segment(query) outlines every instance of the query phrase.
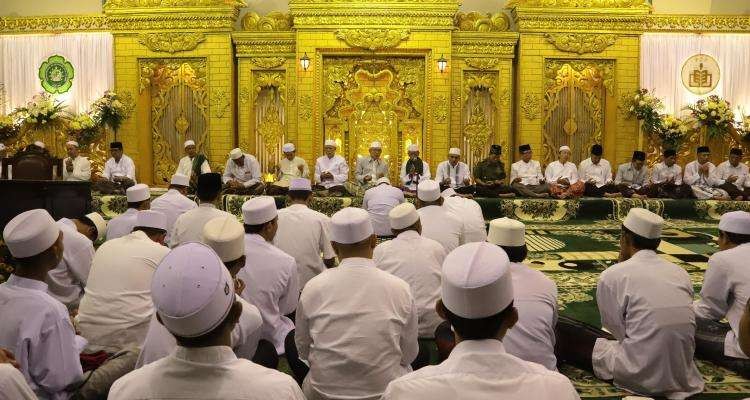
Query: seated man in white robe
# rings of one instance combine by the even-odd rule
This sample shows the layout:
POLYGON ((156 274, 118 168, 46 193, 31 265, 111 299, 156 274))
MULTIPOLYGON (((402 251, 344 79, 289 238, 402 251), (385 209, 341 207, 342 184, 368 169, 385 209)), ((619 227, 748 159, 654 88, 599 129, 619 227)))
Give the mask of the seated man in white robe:
POLYGON ((169 188, 167 192, 151 201, 150 209, 156 211, 163 213, 167 218, 167 242, 170 242, 172 232, 176 221, 181 215, 193 209, 198 207, 197 203, 186 196, 190 185, 189 178, 185 175, 176 174, 171 177, 169 188))
POLYGON ((549 186, 551 196, 559 199, 576 198, 583 195, 585 188, 585 183, 578 177, 578 170, 575 164, 569 161, 571 150, 568 146, 560 146, 558 153, 558 160, 551 162, 545 170, 545 179, 549 186))
POLYGON ((26 382, 24 377, 18 368, 20 367, 12 353, 5 349, 0 348, 0 392, 4 395, 6 400, 37 400, 37 397, 26 382))
POLYGON ((747 200, 750 196, 750 190, 747 189, 750 184, 750 174, 748 166, 742 161, 743 157, 743 151, 739 148, 731 148, 730 152, 727 160, 721 163, 715 168, 711 178, 714 187, 723 190, 728 194, 730 198, 738 201, 747 200))
POLYGON ((66 142, 67 157, 63 160, 63 181, 90 181, 91 177, 91 165, 89 159, 79 155, 79 144, 75 140, 66 142))
POLYGON ((192 140, 187 140, 184 144, 184 150, 186 155, 182 158, 180 160, 175 174, 183 175, 188 177, 190 184, 189 186, 194 189, 197 184, 197 179, 199 175, 212 172, 207 158, 203 154, 199 154, 195 142, 192 140))
POLYGON ((533 152, 529 144, 519 145, 519 151, 522 159, 512 164, 510 178, 510 185, 517 194, 521 196, 535 198, 544 198, 549 197, 549 187, 542 172, 540 163, 533 159, 533 152))
POLYGON ((307 163, 303 158, 296 156, 296 146, 292 143, 287 143, 282 146, 283 157, 276 168, 276 181, 271 184, 267 190, 267 195, 284 195, 288 192, 291 181, 296 178, 308 178, 310 173, 307 163))
POLYGON ((358 158, 355 171, 355 176, 357 183, 361 185, 364 190, 374 185, 378 179, 388 176, 389 170, 389 166, 388 161, 382 158, 382 144, 377 141, 371 143, 368 156, 358 158))
POLYGON ((325 190, 328 194, 338 196, 348 195, 349 191, 345 186, 347 182, 349 173, 349 168, 345 159, 341 156, 336 154, 337 145, 334 140, 329 139, 325 141, 324 150, 325 154, 316 160, 315 171, 315 190, 325 190))
POLYGON ((411 400, 415 399, 448 400, 461 399, 484 400, 498 399, 509 400, 578 400, 579 396, 568 378, 541 365, 521 359, 509 353, 505 346, 508 332, 512 332, 519 318, 514 302, 514 286, 509 259, 502 249, 485 241, 464 245, 449 253, 443 264, 441 298, 436 307, 439 314, 448 321, 454 332, 457 343, 446 360, 439 365, 429 366, 408 374, 391 382, 383 395, 382 400, 411 400))
POLYGON ((443 190, 450 188, 454 189, 458 193, 464 195, 473 195, 475 191, 475 187, 471 180, 472 174, 467 164, 461 161, 461 150, 458 148, 450 148, 448 154, 448 160, 439 163, 436 172, 436 176, 435 180, 439 182, 443 190))
POLYGON ((465 243, 486 241, 487 237, 487 231, 484 216, 481 207, 478 202, 473 199, 461 196, 452 188, 447 188, 442 192, 443 202, 443 207, 447 209, 460 218, 463 222, 464 228, 463 233, 465 243))
POLYGON ((124 213, 110 220, 107 226, 106 239, 108 241, 130 234, 135 226, 137 214, 140 211, 150 209, 151 201, 150 190, 148 186, 144 184, 137 184, 127 189, 126 193, 128 208, 124 213))
POLYGON ((120 193, 131 186, 136 185, 136 169, 133 160, 128 156, 124 154, 123 144, 120 142, 112 142, 110 145, 110 153, 111 157, 105 162, 104 169, 101 174, 95 179, 98 180, 97 188, 103 192, 108 193, 120 193))
POLYGON ((254 195, 258 195, 263 193, 265 189, 265 185, 262 179, 260 164, 254 156, 248 154, 244 154, 241 149, 235 148, 230 153, 227 161, 222 179, 225 186, 225 193, 231 194, 254 195))
POLYGON ((419 157, 420 155, 419 146, 415 144, 411 144, 407 149, 408 154, 408 158, 401 168, 400 176, 404 191, 413 195, 416 191, 419 181, 423 179, 430 179, 431 175, 429 165, 419 157))
POLYGON ((390 180, 386 177, 382 177, 377 180, 376 185, 366 190, 363 199, 362 208, 368 211, 375 233, 379 237, 389 237, 393 236, 388 216, 389 212, 398 205, 405 202, 404 192, 390 184, 390 180))
POLYGON ((584 195, 590 197, 617 197, 621 196, 620 192, 613 184, 613 178, 611 166, 608 160, 603 158, 603 147, 599 144, 593 144, 590 150, 590 157, 582 161, 579 165, 578 171, 580 180, 584 182, 585 186, 584 195))
POLYGON ((662 161, 654 165, 650 179, 650 192, 649 197, 678 199, 685 198, 692 198, 692 192, 690 186, 683 183, 683 176, 682 169, 676 162, 677 152, 673 149, 665 149, 662 155, 662 161))
POLYGON ((199 175, 196 190, 196 195, 199 204, 198 207, 192 209, 180 215, 175 222, 170 238, 169 245, 173 248, 181 244, 189 242, 203 242, 202 234, 204 226, 208 221, 214 218, 224 216, 231 216, 233 215, 217 208, 221 200, 222 181, 220 173, 210 173, 199 175))
POLYGON ((700 200, 714 199, 715 200, 728 200, 729 196, 726 191, 714 187, 712 177, 716 167, 710 160, 710 148, 707 146, 701 146, 697 148, 697 154, 696 159, 692 161, 685 166, 683 180, 685 184, 690 186, 694 197, 700 200))
POLYGON ((630 198, 647 198, 650 192, 649 179, 649 168, 645 165, 646 159, 646 154, 642 151, 634 151, 630 162, 619 165, 615 177, 614 184, 620 192, 623 197, 630 198))
POLYGON ((420 217, 422 228, 422 235, 441 243, 447 252, 449 252, 466 242, 464 221, 446 207, 443 206, 445 200, 442 196, 438 182, 431 180, 423 180, 418 187, 418 195, 416 205, 420 217))

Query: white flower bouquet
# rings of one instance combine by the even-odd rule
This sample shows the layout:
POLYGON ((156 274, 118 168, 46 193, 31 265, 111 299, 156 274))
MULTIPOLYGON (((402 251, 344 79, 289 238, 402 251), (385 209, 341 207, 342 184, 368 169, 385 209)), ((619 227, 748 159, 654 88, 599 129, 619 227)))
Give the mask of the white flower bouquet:
POLYGON ((661 141, 664 148, 677 150, 681 145, 693 129, 694 123, 686 119, 679 118, 672 115, 662 115, 658 124, 655 132, 661 141))
POLYGON ((20 130, 20 125, 17 120, 13 114, 7 115, 0 114, 0 142, 4 142, 14 138, 17 136, 20 130))
POLYGON ((43 129, 55 124, 62 123, 65 119, 65 115, 63 110, 65 106, 62 102, 55 101, 53 97, 45 92, 35 96, 32 99, 25 107, 20 107, 13 112, 20 115, 22 119, 22 123, 27 127, 34 130, 43 129))
POLYGON ((68 135, 73 138, 82 146, 87 146, 91 143, 96 140, 101 133, 101 125, 93 119, 91 115, 87 113, 84 113, 73 116, 70 120, 67 127, 68 135))
POLYGON ((654 133, 659 128, 660 120, 660 116, 659 111, 663 109, 663 104, 661 100, 652 95, 647 89, 640 89, 634 93, 634 94, 627 104, 629 114, 634 117, 643 122, 643 131, 648 134, 654 133))
POLYGON ((734 123, 734 113, 729 102, 715 95, 711 95, 706 99, 701 99, 693 105, 686 106, 685 109, 691 111, 692 115, 695 119, 697 127, 705 127, 708 138, 713 138, 722 137, 728 134, 731 127, 734 123))
POLYGON ((115 132, 119 129, 123 121, 129 117, 132 111, 132 104, 113 91, 106 91, 103 96, 95 101, 92 105, 92 110, 95 120, 101 124, 108 126, 115 132))

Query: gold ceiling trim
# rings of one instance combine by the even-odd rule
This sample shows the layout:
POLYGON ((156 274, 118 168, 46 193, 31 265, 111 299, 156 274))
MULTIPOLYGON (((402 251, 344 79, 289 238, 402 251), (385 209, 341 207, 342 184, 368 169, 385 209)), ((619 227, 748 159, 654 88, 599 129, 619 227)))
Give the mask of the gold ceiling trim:
POLYGON ((272 12, 262 17, 254 12, 248 12, 242 19, 242 28, 246 31, 264 31, 268 32, 275 31, 291 31, 293 26, 293 19, 291 15, 287 13, 277 12, 272 12))
POLYGON ((725 32, 729 33, 750 32, 750 16, 742 15, 650 15, 646 17, 645 26, 645 30, 650 31, 664 31, 711 32, 725 32))
POLYGON ((21 17, 0 17, 0 33, 33 33, 71 31, 105 31, 110 29, 107 18, 103 15, 63 15, 59 16, 21 17))
POLYGON ((193 50, 202 42, 206 39, 205 34, 198 32, 188 33, 166 32, 160 33, 143 33, 138 36, 138 42, 150 50, 156 52, 163 52, 174 53, 193 50))
POLYGON ((268 57, 262 58, 258 57, 250 58, 250 62, 259 68, 264 69, 268 69, 275 68, 281 66, 285 63, 286 59, 283 57, 268 57))
POLYGON ((270 56, 279 57, 283 55, 294 54, 296 50, 296 41, 294 33, 273 33, 269 35, 265 32, 262 37, 255 33, 250 36, 246 34, 233 34, 233 41, 235 45, 235 52, 237 57, 245 57, 254 56, 260 58, 266 58, 270 56))
POLYGON ((594 32, 621 32, 636 35, 643 31, 645 22, 645 15, 588 14, 558 14, 549 12, 545 13, 541 12, 531 13, 520 12, 514 8, 513 14, 518 32, 539 32, 543 33, 559 31, 594 32))
POLYGON ((640 9, 651 10, 651 3, 647 0, 509 0, 505 7, 508 8, 520 7, 539 8, 604 8, 627 9, 640 9))
POLYGON ((505 58, 513 58, 515 55, 515 48, 518 41, 518 33, 482 33, 462 32, 453 34, 452 45, 452 51, 455 56, 472 56, 501 55, 505 58))
POLYGON ((342 40, 351 47, 363 48, 372 51, 395 47, 408 38, 411 31, 404 29, 340 29, 335 32, 336 38, 342 40))
POLYGON ((469 67, 481 70, 487 70, 492 69, 496 67, 500 60, 497 58, 468 58, 464 61, 469 67))
POLYGON ((510 27, 510 21, 508 16, 502 12, 493 14, 476 12, 470 12, 468 13, 458 12, 454 20, 455 26, 461 31, 494 32, 501 32, 508 31, 510 27))
POLYGON ((176 13, 172 14, 140 15, 128 15, 124 14, 112 15, 108 15, 107 19, 110 29, 114 31, 160 30, 176 30, 197 29, 227 31, 232 31, 234 27, 235 16, 224 14, 207 14, 203 13, 187 14, 176 13))
POLYGON ((106 11, 118 9, 139 9, 179 7, 189 7, 198 8, 215 7, 236 8, 245 7, 248 5, 242 0, 107 0, 103 7, 106 11))
POLYGON ((565 33, 547 33, 545 37, 549 43, 556 47, 560 51, 580 54, 593 53, 598 53, 603 52, 606 48, 616 44, 617 36, 613 34, 587 34, 565 33))

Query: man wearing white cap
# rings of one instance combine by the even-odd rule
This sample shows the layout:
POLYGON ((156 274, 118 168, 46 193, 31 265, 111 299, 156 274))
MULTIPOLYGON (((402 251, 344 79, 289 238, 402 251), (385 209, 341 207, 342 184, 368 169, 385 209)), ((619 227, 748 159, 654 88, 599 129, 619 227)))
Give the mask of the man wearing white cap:
POLYGON ((225 192, 229 193, 253 195, 262 194, 265 188, 265 186, 262 180, 260 165, 255 157, 248 154, 244 154, 240 148, 234 148, 229 154, 229 159, 227 161, 222 179, 225 185, 225 192))
POLYGON ((505 351, 505 334, 513 328, 519 317, 514 304, 514 286, 508 257, 500 248, 485 242, 465 244, 448 254, 442 266, 442 298, 437 305, 437 310, 451 325, 458 342, 448 358, 439 365, 426 367, 391 382, 383 396, 383 400, 410 399, 452 400, 457 399, 508 399, 512 400, 539 399, 574 400, 580 398, 568 378, 534 363, 523 360, 505 351))
MULTIPOLYGON (((435 330, 442 320, 437 314, 434 306, 440 297, 440 291, 441 281, 440 274, 442 263, 447 253, 441 244, 431 239, 421 236, 422 229, 418 213, 414 205, 410 203, 404 203, 392 209, 389 214, 389 219, 395 238, 381 243, 374 249, 373 260, 378 268, 399 277, 409 284, 418 312, 419 339, 434 339, 435 330)), ((421 363, 414 368, 426 365, 429 360, 429 354, 420 348, 420 355, 425 357, 417 357, 421 363)))
POLYGON ((315 179, 316 185, 334 195, 344 195, 349 194, 344 184, 348 181, 349 168, 345 159, 336 153, 337 145, 334 140, 329 139, 325 141, 324 150, 325 154, 316 160, 315 171, 315 179))
POLYGON ((195 141, 191 140, 184 141, 184 150, 186 155, 182 158, 180 160, 175 174, 187 176, 190 184, 189 186, 194 187, 199 175, 212 172, 208 161, 205 155, 198 153, 195 141))
MULTIPOLYGON (((236 274, 245 266, 244 245, 244 228, 233 216, 214 218, 204 226, 203 238, 205 243, 215 251, 233 278, 236 290, 244 289, 244 283, 236 278, 236 274)), ((231 347, 238 358, 253 360, 261 336, 262 318, 258 309, 237 295, 235 300, 242 304, 242 312, 237 323, 232 331, 231 339, 231 347)), ((154 362, 167 356, 176 348, 177 342, 162 323, 157 320, 156 312, 151 319, 146 337, 135 368, 154 362)))
POLYGON ((435 180, 439 182, 442 189, 452 188, 457 192, 463 194, 473 194, 475 189, 471 182, 471 172, 467 164, 461 161, 461 149, 453 147, 449 149, 448 156, 448 160, 439 163, 436 172, 436 176, 435 180))
POLYGON ((702 391, 704 387, 703 379, 694 362, 696 321, 692 307, 693 287, 688 273, 682 268, 665 260, 655 252, 661 242, 663 218, 643 208, 632 208, 623 222, 620 243, 620 262, 602 272, 597 286, 596 295, 603 328, 610 332, 614 339, 608 338, 608 334, 561 317, 557 327, 557 339, 560 344, 558 357, 580 368, 593 371, 598 378, 614 382, 616 386, 639 395, 665 397, 669 399, 684 399, 702 391))
POLYGON ((382 143, 375 141, 371 143, 369 150, 369 155, 357 159, 355 176, 358 183, 366 188, 373 185, 380 178, 388 176, 389 170, 388 161, 382 158, 382 143))
POLYGON ((408 284, 401 279, 376 268, 372 258, 376 240, 368 214, 362 209, 346 207, 332 216, 332 243, 341 264, 336 268, 328 269, 308 282, 302 293, 296 317, 297 328, 296 343, 301 358, 309 361, 310 371, 303 384, 303 391, 309 400, 324 399, 379 399, 389 382, 409 372, 411 363, 418 354, 418 314, 408 284))
POLYGON ((180 244, 190 242, 201 242, 204 225, 209 221, 214 218, 233 215, 217 208, 217 204, 220 202, 222 187, 221 175, 218 173, 205 173, 197 177, 196 195, 199 205, 179 216, 175 222, 170 235, 169 245, 173 248, 180 244))
POLYGON ((518 147, 521 155, 521 159, 511 165, 510 184, 513 189, 521 196, 536 198, 544 198, 549 197, 549 186, 545 181, 545 177, 542 173, 540 162, 533 160, 533 152, 529 144, 524 144, 518 147))
POLYGON ((743 211, 735 211, 723 214, 720 219, 718 241, 720 251, 710 257, 704 279, 699 300, 695 302, 694 307, 697 319, 696 354, 726 368, 732 369, 744 376, 750 376, 750 362, 748 355, 742 351, 738 343, 740 321, 746 305, 750 299, 750 273, 746 267, 750 254, 750 213, 743 211), (729 321, 729 325, 718 322, 725 318, 729 321))
POLYGON ((415 144, 411 144, 407 149, 408 155, 408 160, 402 165, 400 176, 404 190, 412 194, 416 192, 417 186, 420 180, 425 179, 430 179, 431 175, 428 163, 422 160, 419 156, 420 155, 419 146, 415 144))
POLYGON ((150 190, 148 186, 144 184, 137 184, 126 189, 126 194, 128 206, 126 212, 116 217, 109 221, 107 228, 106 241, 114 239, 127 235, 132 231, 135 224, 138 211, 150 209, 150 190))
POLYGON ((555 329, 558 317, 557 290, 556 284, 542 273, 523 263, 528 252, 525 240, 525 225, 519 221, 507 218, 500 218, 490 222, 488 242, 501 247, 510 260, 510 269, 514 290, 514 305, 518 312, 519 318, 517 324, 508 333, 503 340, 506 350, 511 354, 522 359, 544 365, 548 370, 556 371, 555 342, 556 344, 555 329))
POLYGON ((431 180, 424 180, 418 185, 417 200, 417 206, 422 228, 422 235, 441 243, 448 253, 460 245, 465 243, 464 229, 464 222, 455 214, 445 207, 443 207, 444 199, 441 194, 438 182, 431 180))
POLYGON ((379 237, 389 237, 393 235, 388 217, 388 213, 396 206, 405 202, 404 192, 390 184, 390 180, 386 177, 381 177, 376 181, 376 185, 366 190, 363 199, 362 208, 366 210, 369 214, 375 233, 379 237))
POLYGON ((297 178, 291 180, 290 187, 287 194, 289 205, 278 211, 278 229, 273 241, 274 245, 296 260, 298 271, 298 282, 300 291, 308 281, 326 269, 334 266, 335 254, 330 243, 330 217, 309 208, 309 204, 312 198, 312 188, 309 179, 297 178))
POLYGON ((585 183, 579 179, 578 170, 575 164, 569 161, 571 153, 570 147, 566 146, 560 146, 558 153, 558 160, 551 162, 547 167, 545 171, 545 179, 549 184, 549 189, 551 196, 560 199, 574 198, 582 196, 585 189, 585 183))
POLYGON ((155 273, 151 290, 158 319, 175 338, 178 346, 174 352, 168 356, 134 371, 116 381, 109 394, 109 400, 142 399, 241 399, 245 400, 288 399, 303 400, 304 396, 295 382, 287 375, 238 358, 232 351, 232 332, 241 319, 242 304, 236 300, 235 288, 230 273, 215 252, 207 246, 199 243, 187 243, 176 248, 163 259, 155 273))
POLYGON ((309 178, 309 169, 306 162, 303 158, 296 156, 296 146, 292 143, 287 143, 282 146, 283 157, 276 168, 276 181, 269 187, 267 191, 269 195, 284 195, 288 191, 292 179, 297 178, 309 178))
POLYGON ((110 145, 110 153, 111 157, 106 162, 101 177, 107 180, 126 188, 136 183, 136 171, 134 162, 130 157, 124 154, 122 142, 112 142, 110 145))
POLYGON ((247 285, 241 296, 260 310, 264 322, 262 336, 273 344, 279 355, 285 354, 285 341, 288 335, 294 335, 294 323, 286 316, 296 311, 299 294, 298 269, 294 258, 272 244, 278 228, 278 215, 274 198, 267 196, 258 196, 247 201, 241 206, 245 228, 245 252, 247 261, 245 267, 237 275, 247 285))
POLYGON ((163 245, 166 233, 166 216, 156 211, 139 211, 133 232, 120 238, 105 242, 95 253, 84 296, 81 300, 77 318, 81 334, 90 342, 86 352, 104 351, 110 353, 114 353, 132 345, 140 346, 145 338, 153 308, 150 291, 152 275, 160 261, 170 250, 163 245))
POLYGON ((186 196, 190 185, 190 179, 187 175, 174 174, 171 179, 169 188, 167 192, 153 200, 149 209, 163 213, 167 218, 167 242, 169 243, 171 239, 171 234, 173 230, 175 223, 180 216, 188 211, 198 207, 197 204, 186 196))
POLYGON ((79 357, 81 338, 77 338, 66 308, 58 301, 47 295, 46 274, 62 261, 64 247, 62 233, 46 210, 36 209, 21 213, 10 221, 3 230, 4 241, 15 260, 15 269, 6 282, 0 284, 0 314, 2 318, 0 325, 0 346, 13 353, 28 384, 39 398, 59 400, 68 399, 71 395, 65 388, 82 380, 82 370, 79 357))
POLYGON ((68 181, 89 181, 91 178, 91 165, 89 159, 79 155, 79 143, 73 140, 66 142, 67 157, 63 160, 63 180, 68 181))
POLYGON ((487 235, 486 225, 481 206, 475 200, 461 196, 454 189, 449 187, 442 192, 443 202, 443 207, 452 212, 462 220, 464 228, 463 232, 465 243, 486 241, 487 235))
POLYGON ((76 219, 62 218, 55 223, 63 234, 64 251, 62 259, 58 265, 48 273, 46 281, 48 285, 48 293, 62 303, 71 310, 77 308, 85 287, 95 252, 93 243, 103 236, 106 229, 106 221, 97 213, 91 213, 76 219))

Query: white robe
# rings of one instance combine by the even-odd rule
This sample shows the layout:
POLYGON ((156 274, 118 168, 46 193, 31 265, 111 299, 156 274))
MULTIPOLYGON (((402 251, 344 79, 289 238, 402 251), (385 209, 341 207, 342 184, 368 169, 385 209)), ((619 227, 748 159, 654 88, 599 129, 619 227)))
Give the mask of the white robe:
POLYGON ((726 179, 733 175, 739 178, 733 183, 737 188, 741 190, 750 183, 748 176, 748 166, 741 162, 734 168, 728 161, 724 161, 716 167, 711 177, 715 186, 726 184, 726 179))
POLYGON ((74 222, 66 218, 62 218, 56 222, 63 233, 63 242, 64 248, 62 260, 54 269, 48 272, 47 281, 49 294, 67 306, 77 306, 83 292, 91 267, 95 252, 92 242, 84 235, 78 232, 74 222))
POLYGON ((600 188, 613 181, 612 171, 610 163, 606 160, 602 158, 598 164, 593 164, 590 157, 580 163, 578 171, 579 178, 585 182, 593 182, 596 187, 600 188))
POLYGON ((349 168, 344 158, 338 155, 335 155, 330 158, 324 154, 316 160, 314 181, 327 189, 334 186, 339 186, 344 184, 348 180, 349 168), (321 181, 321 173, 330 172, 333 176, 332 180, 321 181))
POLYGON ((520 160, 512 164, 511 169, 510 180, 511 184, 516 178, 521 178, 520 183, 524 185, 539 185, 544 179, 539 161, 531 160, 528 163, 520 160))
POLYGON ((436 176, 435 180, 440 183, 447 179, 450 179, 450 186, 455 189, 466 186, 464 182, 467 179, 471 179, 471 172, 467 164, 459 161, 456 166, 452 166, 448 160, 440 162, 436 170, 436 176))
POLYGON ((119 215, 108 222, 107 226, 106 241, 112 240, 118 238, 125 236, 131 233, 136 223, 138 210, 133 208, 128 208, 124 213, 119 215))
POLYGON ((417 210, 419 214, 422 227, 422 236, 435 240, 443 245, 447 254, 462 244, 466 243, 464 223, 460 218, 446 207, 431 205, 432 206, 423 207, 417 210))
POLYGON ((68 173, 67 167, 67 163, 70 157, 66 157, 63 161, 62 172, 64 181, 89 181, 91 177, 91 164, 87 157, 78 156, 72 161, 73 167, 73 171, 68 173))
POLYGON ((175 189, 170 189, 165 193, 152 201, 150 209, 153 211, 157 211, 163 213, 167 218, 167 244, 171 240, 171 236, 175 223, 179 216, 190 210, 191 210, 199 206, 194 201, 185 196, 175 189))
POLYGON ((655 184, 659 184, 665 182, 669 179, 674 178, 674 184, 679 186, 683 183, 682 169, 679 165, 673 164, 670 168, 663 162, 661 162, 656 164, 653 168, 651 176, 651 183, 655 184))
POLYGON ((362 208, 368 211, 372 225, 376 235, 381 236, 390 236, 393 234, 391 230, 388 214, 393 208, 406 201, 402 190, 387 184, 380 184, 366 190, 363 199, 362 208))
POLYGON ((463 221, 464 228, 463 232, 465 243, 478 242, 482 242, 486 241, 487 233, 484 216, 480 205, 475 200, 464 198, 460 196, 451 196, 444 199, 443 207, 452 212, 463 221))
POLYGON ((406 170, 407 161, 404 161, 401 169, 400 176, 401 182, 404 187, 409 190, 416 191, 417 186, 420 181, 430 179, 431 175, 430 168, 428 162, 422 161, 423 172, 421 175, 416 173, 410 175, 406 170))
POLYGON ((203 237, 202 232, 206 223, 215 218, 228 216, 235 218, 232 214, 226 212, 218 209, 211 203, 203 203, 196 207, 184 213, 177 218, 175 222, 170 236, 169 245, 173 248, 183 243, 190 242, 203 242, 203 237))
POLYGON ((565 178, 568 180, 571 185, 577 183, 579 179, 578 171, 575 164, 571 162, 567 162, 563 164, 559 161, 552 161, 547 167, 545 171, 545 178, 548 183, 556 183, 558 179, 565 178))
POLYGON ((114 158, 109 158, 105 163, 104 169, 102 173, 103 177, 109 180, 113 180, 114 177, 121 176, 126 177, 136 182, 135 173, 135 165, 132 159, 128 156, 123 154, 119 162, 115 162, 114 158))
POLYGON ((2 363, 0 366, 0 399, 5 400, 37 400, 37 397, 26 382, 22 373, 10 364, 2 363))
POLYGON ((260 165, 255 157, 244 153, 244 163, 242 166, 238 166, 232 159, 227 160, 222 180, 225 184, 231 180, 236 180, 242 183, 243 187, 250 187, 263 181, 262 180, 260 165))
MULTIPOLYGON (((177 174, 186 175, 189 179, 192 175, 192 170, 193 160, 189 156, 185 156, 181 158, 176 171, 177 174)), ((211 173, 211 169, 209 164, 206 159, 201 165, 201 174, 211 173)))

